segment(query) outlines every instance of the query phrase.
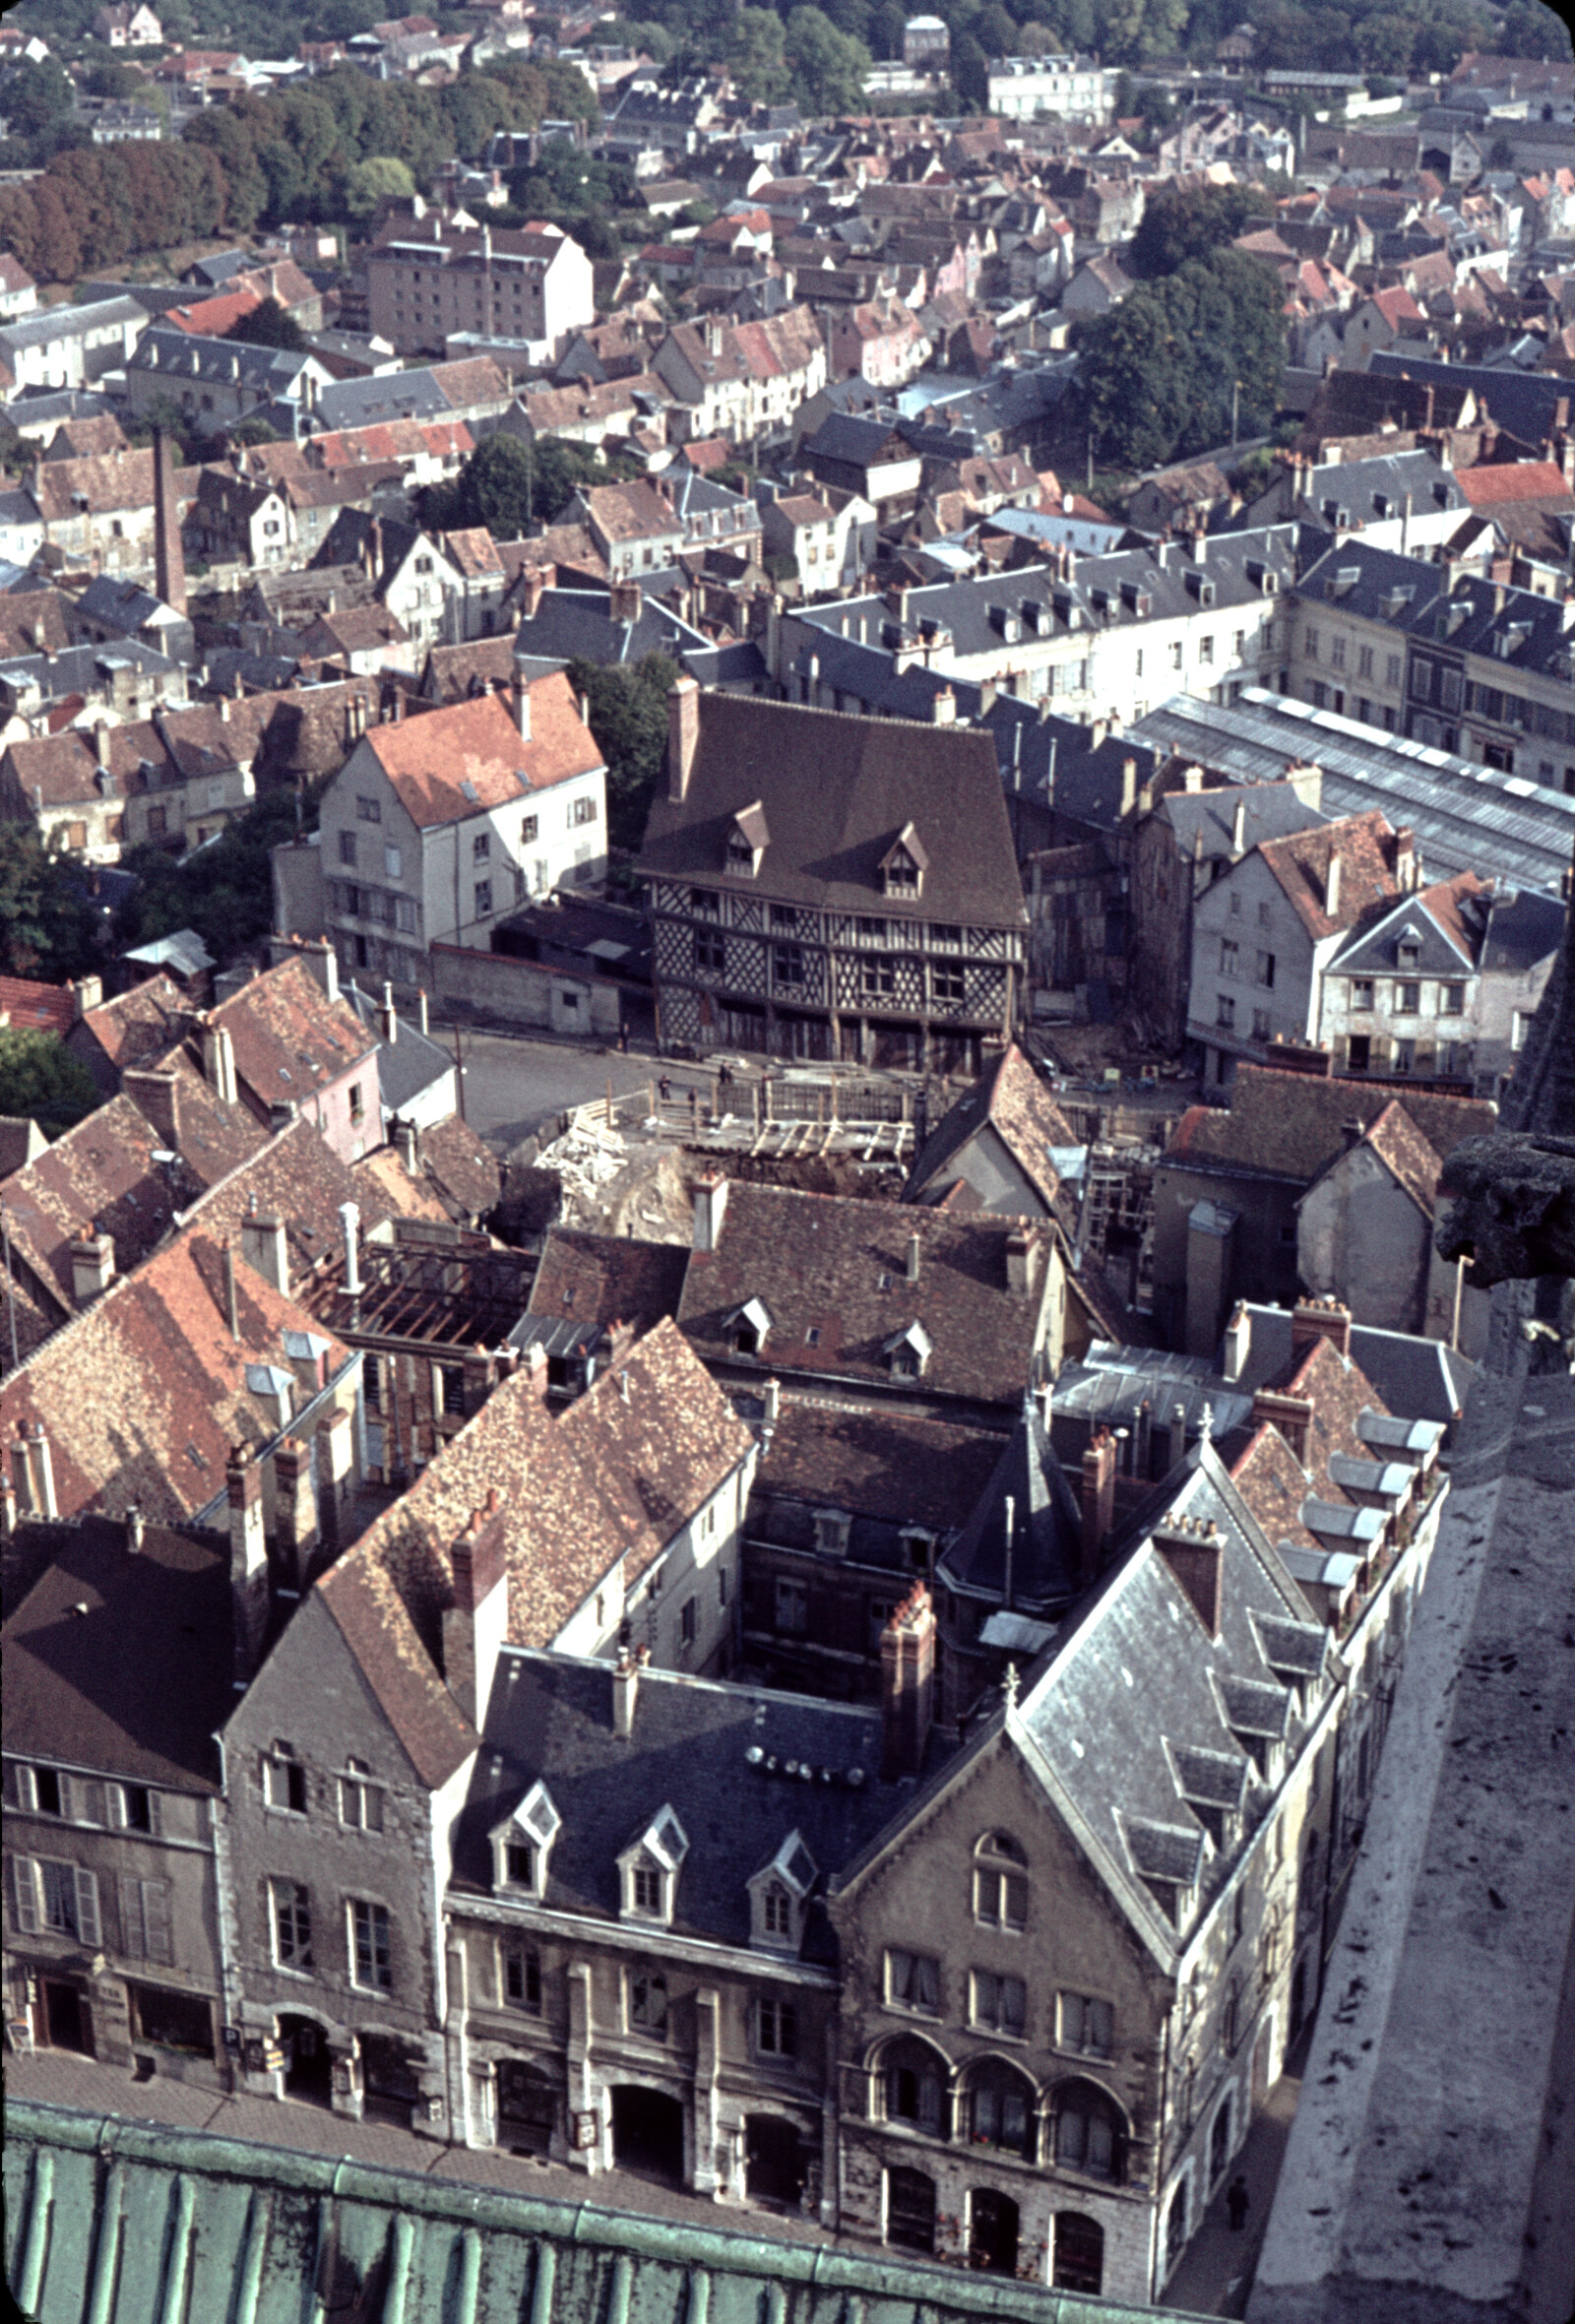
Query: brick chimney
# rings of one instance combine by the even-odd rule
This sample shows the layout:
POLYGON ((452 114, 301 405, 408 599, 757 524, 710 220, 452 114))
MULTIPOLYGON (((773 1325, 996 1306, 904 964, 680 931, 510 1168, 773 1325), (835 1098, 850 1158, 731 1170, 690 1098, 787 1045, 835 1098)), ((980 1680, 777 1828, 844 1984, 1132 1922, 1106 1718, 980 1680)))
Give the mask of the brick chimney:
POLYGON ((227 1500, 234 1641, 233 1676, 238 1685, 248 1682, 257 1665, 267 1628, 269 1605, 269 1578, 265 1544, 262 1472, 248 1444, 232 1446, 225 1472, 227 1500))
POLYGON ((307 1440, 285 1435, 275 1448, 274 1461, 276 1491, 276 1532, 281 1571, 290 1577, 290 1587, 304 1591, 320 1540, 312 1447, 307 1440))
POLYGON ((1350 1309, 1331 1296, 1326 1299, 1305 1299, 1298 1302, 1292 1314, 1292 1358, 1297 1357, 1322 1338, 1330 1340, 1342 1356, 1350 1357, 1351 1348, 1352 1316, 1350 1309))
POLYGON ((113 1240, 107 1233, 99 1232, 90 1221, 84 1225, 69 1246, 73 1280, 73 1294, 79 1310, 85 1308, 103 1295, 115 1276, 115 1262, 113 1240))
POLYGON ((546 575, 539 567, 530 567, 522 574, 521 591, 522 618, 532 621, 536 617, 546 586, 546 575))
POLYGON ((506 1510, 494 1485, 483 1508, 474 1512, 451 1550, 454 1602, 442 1614, 442 1650, 445 1680, 458 1708, 474 1727, 482 1725, 499 1655, 508 1631, 508 1584, 506 1550, 506 1510))
POLYGON ((271 1214, 243 1218, 241 1229, 241 1254, 244 1261, 284 1298, 290 1297, 290 1279, 285 1225, 282 1219, 271 1214))
POLYGON ((318 1523, 326 1553, 331 1556, 346 1545, 346 1510, 354 1484, 354 1440, 353 1412, 349 1406, 337 1406, 325 1413, 318 1429, 319 1469, 318 1523))
POLYGON ((609 589, 609 618, 613 623, 637 625, 641 617, 643 602, 642 589, 638 581, 621 580, 611 582, 609 589))
POLYGON ((1166 1519, 1154 1534, 1154 1541, 1212 1639, 1219 1637, 1221 1620, 1224 1536, 1213 1520, 1177 1515, 1166 1519))
POLYGON ((700 688, 694 679, 686 675, 677 680, 668 693, 668 796, 671 803, 682 803, 686 797, 699 736, 699 710, 700 688))
POLYGON ((1419 859, 1416 849, 1414 829, 1402 825, 1395 833, 1394 849, 1396 884, 1402 893, 1412 893, 1419 888, 1421 879, 1419 859))
POLYGON ((1251 1341, 1251 1319, 1246 1303, 1239 1300, 1233 1309, 1226 1329, 1223 1342, 1222 1374, 1228 1381, 1238 1381, 1248 1359, 1251 1341))
POLYGON ((1103 1546, 1113 1522, 1118 1445, 1108 1429, 1101 1425, 1083 1454, 1081 1487, 1082 1525, 1080 1581, 1086 1586, 1096 1580, 1101 1569, 1103 1546))
POLYGON ((154 468, 156 585, 158 597, 183 617, 187 611, 187 592, 174 471, 168 440, 162 428, 154 428, 154 468))
POLYGON ((728 1190, 726 1179, 713 1174, 701 1180, 695 1188, 693 1249, 698 1252, 714 1252, 718 1248, 724 1216, 728 1190))
POLYGON ((1309 1433, 1313 1415, 1313 1405, 1310 1399, 1292 1397, 1261 1389, 1254 1396, 1250 1418, 1252 1426, 1271 1424, 1277 1427, 1285 1438, 1297 1462, 1305 1468, 1309 1433))
POLYGON ((894 1610, 880 1636, 883 1778, 888 1781, 919 1772, 933 1716, 936 1626, 932 1602, 924 1582, 915 1580, 908 1599, 894 1610))
POLYGON ((179 1076, 173 1071, 131 1068, 122 1075, 122 1090, 158 1133, 164 1147, 178 1153, 180 1149, 179 1076))
POLYGON ((1026 1226, 1019 1225, 1012 1228, 1006 1236, 1004 1253, 1007 1290, 1014 1294, 1025 1297, 1033 1288, 1035 1246, 1034 1239, 1026 1226))

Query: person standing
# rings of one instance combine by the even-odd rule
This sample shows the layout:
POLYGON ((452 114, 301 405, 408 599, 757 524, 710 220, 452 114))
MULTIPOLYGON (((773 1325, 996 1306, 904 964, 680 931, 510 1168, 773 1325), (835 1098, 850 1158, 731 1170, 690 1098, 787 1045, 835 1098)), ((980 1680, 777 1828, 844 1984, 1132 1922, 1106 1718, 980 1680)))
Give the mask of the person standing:
POLYGON ((1251 2200, 1244 2176, 1238 2171, 1228 2187, 1226 2199, 1229 2226, 1232 2230, 1241 2231, 1251 2200))

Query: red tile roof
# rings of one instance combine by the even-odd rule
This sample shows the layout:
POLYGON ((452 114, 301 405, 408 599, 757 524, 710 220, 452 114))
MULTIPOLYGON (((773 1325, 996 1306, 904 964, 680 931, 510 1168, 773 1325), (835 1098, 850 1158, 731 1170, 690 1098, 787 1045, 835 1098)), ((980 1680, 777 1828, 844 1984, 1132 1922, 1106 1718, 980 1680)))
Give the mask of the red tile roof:
POLYGON ((1259 842, 1257 851, 1289 898, 1308 933, 1317 940, 1354 925, 1374 903, 1400 893, 1394 874, 1394 835, 1382 811, 1373 810, 1275 840, 1259 842), (1337 853, 1341 862, 1341 878, 1336 910, 1332 916, 1324 908, 1329 866, 1337 853))
POLYGON ((363 741, 382 769, 413 822, 422 829, 458 821, 526 795, 527 747, 505 705, 493 695, 439 708, 417 720, 370 729, 363 741))
POLYGON ((75 1006, 74 997, 70 987, 0 975, 0 1013, 12 1031, 47 1031, 63 1037, 74 1022, 75 1006))
POLYGON ((1456 471, 1456 481, 1469 505, 1474 508, 1494 507, 1508 502, 1550 498, 1575 507, 1575 498, 1560 467, 1552 461, 1535 461, 1481 466, 1456 471))
POLYGON ((331 1000, 303 962, 289 959, 248 982, 211 1013, 214 1021, 230 1032, 237 1075, 265 1110, 287 1099, 299 1102, 374 1053, 375 1045, 346 1002, 331 1000))

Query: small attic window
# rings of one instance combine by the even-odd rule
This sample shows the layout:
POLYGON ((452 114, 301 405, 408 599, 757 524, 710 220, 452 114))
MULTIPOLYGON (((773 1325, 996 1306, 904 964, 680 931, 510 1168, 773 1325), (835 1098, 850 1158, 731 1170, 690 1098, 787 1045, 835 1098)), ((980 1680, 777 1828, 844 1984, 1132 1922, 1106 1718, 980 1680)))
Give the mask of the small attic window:
POLYGON ((933 1350, 933 1342, 921 1323, 915 1320, 906 1330, 887 1341, 883 1351, 887 1356, 892 1377, 900 1379, 916 1379, 922 1377, 933 1350))
POLYGON ((551 1850, 563 1821, 542 1782, 536 1781, 507 1818, 493 1828, 489 1836, 493 1852, 493 1887, 538 1898, 544 1895, 551 1850))
POLYGON ((772 1318, 763 1301, 753 1297, 729 1317, 727 1327, 733 1351, 751 1355, 760 1353, 772 1325, 772 1318))
POLYGON ((1420 940, 1417 932, 1408 926, 1400 935, 1397 947, 1398 964, 1403 968, 1415 968, 1420 964, 1420 940))
POLYGON ((906 826, 882 859, 880 867, 882 889, 885 894, 898 900, 914 900, 921 894, 923 877, 928 865, 927 853, 918 840, 914 826, 911 823, 906 826))
POLYGON ((726 839, 725 867, 729 876, 756 878, 769 839, 769 830, 761 803, 757 801, 736 813, 726 839))
POLYGON ((758 1947, 785 1954, 797 1954, 801 1946, 808 1898, 819 1876, 819 1867, 804 1843, 800 1832, 795 1829, 785 1839, 770 1861, 761 1867, 747 1883, 751 1904, 751 1942, 758 1947))

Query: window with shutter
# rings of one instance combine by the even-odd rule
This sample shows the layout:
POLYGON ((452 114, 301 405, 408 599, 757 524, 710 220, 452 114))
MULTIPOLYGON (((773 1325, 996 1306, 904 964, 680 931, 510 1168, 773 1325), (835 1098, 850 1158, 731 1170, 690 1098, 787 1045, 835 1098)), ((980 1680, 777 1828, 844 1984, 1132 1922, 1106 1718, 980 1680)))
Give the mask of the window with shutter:
POLYGON ((161 1880, 151 1880, 140 1883, 146 1958, 151 1962, 168 1965, 172 1963, 172 1942, 168 1884, 161 1880))
POLYGON ((89 1869, 77 1866, 75 1873, 77 1917, 79 1941, 85 1946, 96 1948, 100 1941, 100 1930, 96 1875, 89 1869))
POLYGON ((73 1786, 73 1804, 75 1820, 102 1827, 107 1821, 106 1788, 102 1782, 91 1779, 78 1779, 73 1786))
POLYGON ((14 1857, 8 1860, 11 1875, 13 1917, 19 1933, 35 1933, 39 1926, 38 1888, 38 1870, 34 1860, 27 1857, 14 1857))

